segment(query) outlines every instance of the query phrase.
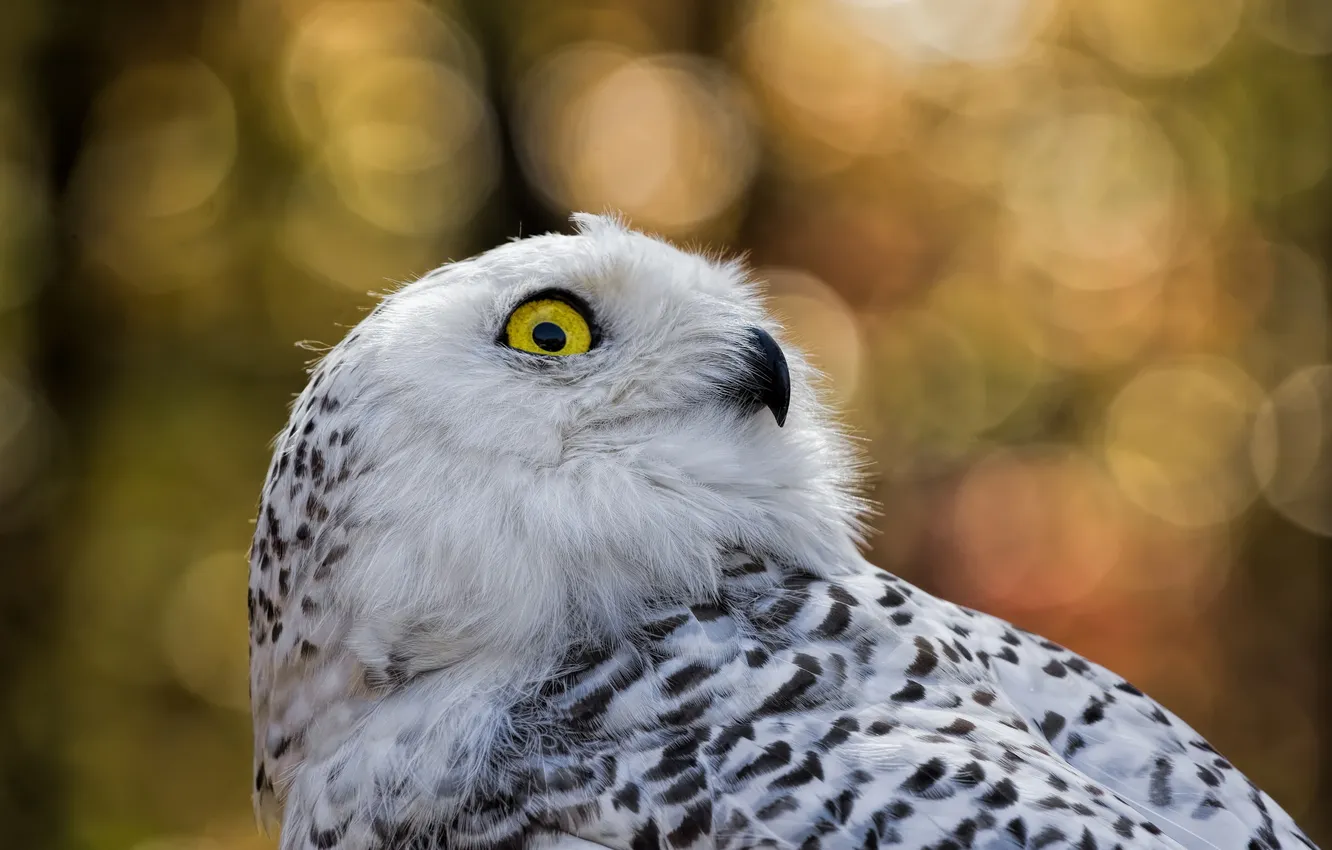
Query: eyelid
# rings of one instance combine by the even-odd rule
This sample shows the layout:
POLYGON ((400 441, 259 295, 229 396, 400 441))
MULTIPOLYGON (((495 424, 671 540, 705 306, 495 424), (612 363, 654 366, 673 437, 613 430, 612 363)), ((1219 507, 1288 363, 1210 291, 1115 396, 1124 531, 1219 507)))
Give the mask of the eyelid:
POLYGON ((545 288, 525 295, 518 301, 514 305, 509 314, 524 304, 540 300, 556 300, 565 303, 579 311, 589 322, 593 317, 593 313, 588 303, 582 296, 568 290, 557 288, 545 288))

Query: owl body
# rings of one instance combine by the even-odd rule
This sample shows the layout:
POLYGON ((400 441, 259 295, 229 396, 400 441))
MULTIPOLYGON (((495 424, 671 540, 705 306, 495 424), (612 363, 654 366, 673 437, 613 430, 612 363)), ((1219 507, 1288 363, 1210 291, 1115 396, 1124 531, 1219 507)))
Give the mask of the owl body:
POLYGON ((282 825, 283 848, 768 847, 1312 847, 1286 814, 1183 722, 1111 672, 995 618, 939 600, 868 564, 858 553, 857 459, 817 396, 811 370, 778 336, 739 267, 688 254, 602 218, 580 217, 577 235, 529 238, 437 272, 391 296, 317 366, 273 457, 251 556, 250 605, 257 807, 282 825))

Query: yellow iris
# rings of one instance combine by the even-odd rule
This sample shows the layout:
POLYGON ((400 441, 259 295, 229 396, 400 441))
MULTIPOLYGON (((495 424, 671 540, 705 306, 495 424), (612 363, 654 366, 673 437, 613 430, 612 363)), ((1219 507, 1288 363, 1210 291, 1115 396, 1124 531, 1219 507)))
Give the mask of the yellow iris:
POLYGON ((561 356, 586 353, 592 347, 592 332, 588 322, 578 309, 564 301, 548 298, 538 298, 520 305, 511 315, 506 326, 506 341, 510 347, 535 354, 561 356))

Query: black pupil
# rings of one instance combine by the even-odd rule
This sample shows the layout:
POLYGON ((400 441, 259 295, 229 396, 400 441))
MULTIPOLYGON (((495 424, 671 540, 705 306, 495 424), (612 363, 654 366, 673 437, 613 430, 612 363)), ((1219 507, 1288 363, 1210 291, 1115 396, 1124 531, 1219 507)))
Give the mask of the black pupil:
POLYGON ((555 352, 564 348, 566 344, 566 333, 557 325, 547 320, 536 325, 532 331, 532 338, 535 344, 544 351, 555 352))

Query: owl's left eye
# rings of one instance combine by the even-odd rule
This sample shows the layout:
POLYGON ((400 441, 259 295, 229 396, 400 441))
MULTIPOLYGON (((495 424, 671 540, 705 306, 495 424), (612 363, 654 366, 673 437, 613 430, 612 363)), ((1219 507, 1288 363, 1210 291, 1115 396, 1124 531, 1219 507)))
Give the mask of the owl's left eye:
POLYGON ((545 293, 533 297, 516 307, 506 322, 503 340, 509 347, 534 354, 550 356, 566 356, 587 353, 596 343, 596 333, 584 306, 575 302, 572 297, 559 293, 545 293))

